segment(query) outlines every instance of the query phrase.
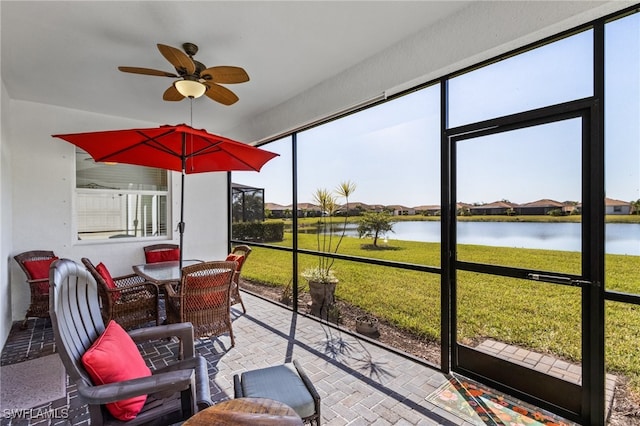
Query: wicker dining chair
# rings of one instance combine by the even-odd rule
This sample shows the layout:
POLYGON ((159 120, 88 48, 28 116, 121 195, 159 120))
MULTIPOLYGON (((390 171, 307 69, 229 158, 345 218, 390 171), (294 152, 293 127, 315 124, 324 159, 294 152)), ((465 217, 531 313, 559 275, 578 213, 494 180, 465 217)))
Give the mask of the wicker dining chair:
POLYGON ((192 322, 194 329, 194 335, 198 338, 207 336, 212 337, 229 332, 232 348, 235 344, 231 321, 229 299, 229 294, 234 272, 236 268, 236 262, 226 261, 214 261, 200 263, 182 268, 182 275, 181 282, 177 289, 170 285, 166 286, 167 297, 166 302, 167 323, 192 322))
POLYGON ((240 274, 243 266, 252 250, 248 245, 238 245, 233 248, 231 254, 227 255, 226 261, 237 261, 237 266, 230 291, 230 307, 240 302, 244 313, 246 313, 246 309, 240 294, 239 287, 240 274))
POLYGON ((21 326, 23 329, 27 328, 27 322, 29 318, 49 318, 49 269, 52 262, 58 259, 53 251, 43 250, 34 250, 21 253, 13 257, 26 275, 30 290, 30 304, 25 315, 25 318, 21 326))
POLYGON ((179 245, 175 244, 163 243, 155 244, 143 247, 145 258, 146 263, 154 263, 166 261, 176 261, 180 259, 180 249, 179 245))
POLYGON ((87 258, 81 258, 82 262, 97 282, 102 306, 103 317, 105 322, 112 319, 119 323, 126 330, 143 326, 153 321, 157 326, 160 322, 159 295, 158 286, 135 274, 112 277, 106 267, 101 263, 96 266, 87 258))

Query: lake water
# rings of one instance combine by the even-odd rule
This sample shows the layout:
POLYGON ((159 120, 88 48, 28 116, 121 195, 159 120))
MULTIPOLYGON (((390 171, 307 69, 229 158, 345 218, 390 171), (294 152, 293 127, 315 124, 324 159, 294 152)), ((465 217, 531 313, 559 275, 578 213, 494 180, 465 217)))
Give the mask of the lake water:
MULTIPOLYGON (((459 244, 472 244, 494 246, 571 251, 581 251, 581 223, 544 223, 522 222, 457 222, 457 238, 459 244)), ((605 233, 606 239, 606 253, 611 254, 622 254, 640 256, 640 224, 607 224, 605 233)), ((403 221, 393 224, 393 232, 386 235, 389 241, 396 240, 403 240, 425 242, 440 242, 440 222, 432 221, 403 221)), ((356 225, 347 231, 347 235, 357 236, 356 225)))

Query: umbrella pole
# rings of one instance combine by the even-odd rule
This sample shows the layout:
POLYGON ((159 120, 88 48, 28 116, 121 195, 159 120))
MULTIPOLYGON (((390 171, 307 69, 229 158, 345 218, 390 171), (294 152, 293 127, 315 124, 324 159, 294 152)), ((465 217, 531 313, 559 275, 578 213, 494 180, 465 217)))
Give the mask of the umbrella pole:
POLYGON ((186 136, 184 133, 182 136, 182 163, 181 184, 180 221, 178 227, 179 227, 180 239, 179 241, 180 247, 179 265, 180 271, 182 271, 183 261, 183 237, 185 225, 184 220, 184 197, 185 181, 186 159, 186 136))
POLYGON ((185 179, 185 175, 184 170, 181 175, 181 202, 180 217, 180 221, 178 225, 180 236, 179 245, 180 243, 180 254, 179 261, 180 259, 179 265, 180 271, 182 270, 183 260, 183 239, 185 224, 183 219, 184 217, 184 191, 185 185, 184 183, 185 179))

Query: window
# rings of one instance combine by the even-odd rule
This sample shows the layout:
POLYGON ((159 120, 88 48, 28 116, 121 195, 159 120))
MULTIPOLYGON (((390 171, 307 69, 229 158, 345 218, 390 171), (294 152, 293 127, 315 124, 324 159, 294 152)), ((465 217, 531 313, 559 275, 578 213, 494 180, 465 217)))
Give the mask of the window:
POLYGON ((564 102, 592 96, 593 31, 588 30, 477 69, 449 80, 449 126, 453 127, 564 102))
MULTIPOLYGON (((624 261, 632 256, 640 256, 640 226, 628 213, 638 214, 637 210, 640 206, 640 125, 638 118, 640 114, 640 49, 640 13, 635 13, 607 23, 605 27, 605 155, 605 192, 608 199, 616 200, 617 205, 607 206, 606 214, 617 214, 617 220, 608 220, 605 225, 606 265, 605 286, 607 290, 640 295, 640 277, 636 272, 629 275, 624 273, 624 261), (629 223, 621 223, 625 215, 629 219, 629 223)), ((640 364, 636 363, 634 367, 636 373, 640 378, 640 364)), ((631 308, 623 307, 630 311, 621 316, 621 321, 628 321, 622 316, 630 316, 631 308)), ((640 319, 636 312, 636 329, 640 323, 640 319)), ((615 321, 607 325, 615 328, 615 321)), ((614 307, 623 305, 611 303, 614 307)))
POLYGON ((76 209, 78 240, 100 240, 118 238, 132 238, 166 236, 168 219, 168 172, 160 169, 122 164, 97 163, 84 151, 78 148, 76 152, 76 209))
MULTIPOLYGON (((298 209, 308 209, 303 215, 308 219, 298 223, 298 243, 301 248, 320 251, 332 251, 319 246, 318 241, 312 234, 322 225, 312 218, 320 214, 314 194, 319 190, 325 189, 335 194, 335 189, 344 182, 351 182, 356 187, 349 200, 341 196, 335 197, 339 207, 331 221, 344 222, 342 209, 349 208, 350 223, 343 225, 334 224, 334 234, 343 232, 353 244, 355 250, 348 254, 346 241, 340 246, 340 253, 375 259, 382 253, 390 260, 407 262, 405 247, 398 246, 399 241, 416 241, 417 234, 426 242, 433 243, 434 252, 439 254, 441 233, 438 218, 434 215, 440 204, 440 85, 433 85, 402 96, 387 102, 298 133, 298 209), (358 229, 359 219, 367 213, 379 213, 388 212, 393 223, 391 231, 380 233, 374 241, 375 233, 360 239, 358 229), (401 216, 409 216, 417 221, 396 220, 401 216)), ((431 266, 439 265, 439 258, 431 256, 424 251, 411 262, 431 266)))

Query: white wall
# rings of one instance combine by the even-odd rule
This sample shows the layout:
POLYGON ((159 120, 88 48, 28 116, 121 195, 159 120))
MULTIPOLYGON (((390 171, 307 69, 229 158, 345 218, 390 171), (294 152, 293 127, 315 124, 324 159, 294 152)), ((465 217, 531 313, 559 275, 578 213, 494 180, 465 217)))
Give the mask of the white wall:
POLYGON ((0 321, 0 342, 4 343, 8 336, 11 325, 11 311, 10 306, 11 296, 9 276, 9 266, 11 261, 12 239, 12 224, 11 169, 12 157, 9 141, 9 96, 3 83, 0 87, 0 257, 1 261, 0 272, 0 321))
MULTIPOLYGON (((8 141, 11 152, 12 171, 11 178, 12 227, 13 232, 10 257, 24 251, 38 249, 51 249, 59 256, 79 261, 83 257, 88 257, 96 263, 103 261, 115 276, 132 273, 131 265, 144 262, 142 246, 150 243, 115 240, 100 242, 77 241, 73 219, 74 215, 75 157, 73 145, 50 135, 58 134, 141 127, 155 127, 159 123, 147 123, 23 101, 11 101, 9 118, 10 136, 8 141)), ((226 173, 211 173, 186 176, 185 205, 185 220, 186 224, 184 258, 216 259, 227 254, 226 214, 226 173)), ((11 299, 11 317, 14 321, 23 318, 29 303, 29 295, 24 275, 13 259, 10 263, 10 287, 11 299)), ((179 220, 180 174, 172 173, 173 242, 178 242, 178 235, 175 231, 179 220)))

